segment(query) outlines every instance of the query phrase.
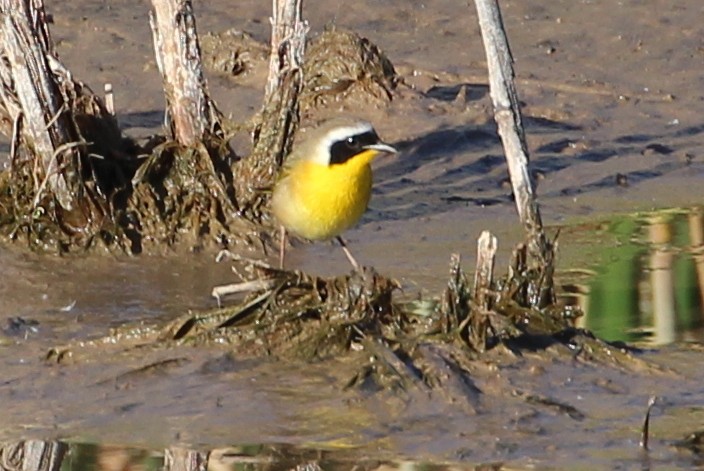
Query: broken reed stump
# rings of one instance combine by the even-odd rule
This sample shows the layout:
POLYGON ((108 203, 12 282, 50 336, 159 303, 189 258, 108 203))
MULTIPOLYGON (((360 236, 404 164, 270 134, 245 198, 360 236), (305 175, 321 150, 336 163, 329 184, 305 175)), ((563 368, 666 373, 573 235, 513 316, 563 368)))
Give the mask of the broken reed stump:
POLYGON ((507 278, 498 283, 493 278, 494 260, 497 248, 497 239, 485 230, 481 235, 478 242, 477 266, 473 292, 468 296, 467 280, 459 265, 459 256, 451 256, 451 273, 442 308, 447 325, 453 329, 458 322, 457 331, 467 346, 480 353, 485 351, 490 333, 515 331, 522 310, 538 310, 555 304, 554 283, 554 244, 545 236, 534 187, 528 168, 528 154, 514 79, 512 60, 497 0, 475 0, 482 37, 486 53, 491 95, 495 116, 505 153, 519 217, 525 229, 528 244, 520 244, 515 251, 507 278))
POLYGON ((124 147, 116 121, 107 111, 102 102, 88 87, 76 81, 58 59, 48 28, 42 0, 0 0, 0 131, 12 137, 10 173, 0 182, 1 193, 6 199, 0 219, 9 227, 10 236, 14 238, 24 234, 32 246, 56 248, 70 240, 75 244, 87 244, 107 223, 108 204, 104 198, 123 179, 125 163, 114 158, 124 147))
MULTIPOLYGON (((301 67, 307 27, 301 19, 301 0, 281 0, 274 6, 272 72, 267 88, 267 97, 254 138, 254 151, 246 161, 240 161, 230 147, 222 116, 209 96, 203 73, 196 24, 190 0, 152 0, 150 19, 158 68, 161 73, 167 101, 166 121, 171 135, 154 137, 142 147, 121 135, 112 103, 109 108, 85 86, 75 81, 55 56, 41 0, 0 0, 0 130, 12 137, 12 172, 0 175, 0 223, 12 239, 24 233, 32 247, 63 251, 94 246, 96 240, 132 253, 141 253, 147 240, 157 249, 183 241, 196 250, 206 244, 219 246, 261 245, 267 234, 247 220, 261 221, 262 207, 268 197, 266 190, 289 149, 298 121, 298 94, 302 86, 301 67), (234 168, 239 170, 235 187, 234 168)), ((113 92, 105 90, 111 102, 113 92)))
POLYGON ((491 309, 491 300, 489 293, 493 279, 493 273, 498 243, 497 238, 488 231, 483 231, 478 240, 476 269, 474 285, 474 300, 478 309, 482 311, 487 311, 491 309))
POLYGON ((165 450, 164 455, 164 471, 206 471, 208 468, 209 452, 195 450, 177 446, 173 446, 165 450))
POLYGON ((202 68, 201 54, 192 2, 188 0, 152 0, 150 19, 157 65, 161 75, 167 104, 166 121, 169 132, 167 137, 155 140, 146 150, 151 154, 136 172, 131 182, 133 190, 127 205, 129 210, 140 223, 139 231, 134 231, 134 246, 140 251, 142 239, 149 239, 168 246, 180 241, 187 243, 192 250, 199 250, 205 245, 232 246, 244 243, 250 246, 252 229, 239 217, 233 183, 232 166, 237 158, 228 143, 228 138, 223 130, 223 117, 210 97, 202 68))
POLYGON ((554 252, 553 244, 545 235, 535 192, 535 186, 528 169, 529 159, 518 98, 514 81, 513 59, 511 55, 497 0, 475 0, 475 3, 487 59, 491 96, 494 108, 494 115, 503 144, 519 218, 526 231, 529 255, 536 261, 538 274, 537 289, 541 293, 536 297, 537 307, 543 307, 555 301, 552 276, 554 252))
POLYGON ((0 46, 4 60, 0 64, 3 82, 2 101, 9 116, 3 118, 10 120, 19 131, 21 138, 34 149, 38 157, 39 171, 36 176, 38 181, 34 201, 38 206, 44 192, 54 195, 63 209, 70 210, 75 206, 74 200, 80 180, 77 174, 77 164, 80 144, 78 134, 66 110, 66 104, 60 92, 60 85, 49 64, 48 56, 53 53, 53 47, 47 26, 42 1, 34 3, 28 0, 3 0, 0 4, 2 19, 0 30, 0 46))
POLYGON ((68 449, 68 445, 60 441, 24 440, 3 444, 0 450, 0 469, 7 470, 48 471, 59 471, 62 466, 64 457, 68 449))
POLYGON ((201 53, 197 34, 195 18, 190 0, 152 0, 152 10, 149 18, 152 31, 157 65, 162 77, 163 86, 167 101, 167 122, 175 141, 185 147, 195 146, 202 141, 206 134, 216 132, 220 129, 222 116, 209 96, 203 75, 201 53))
POLYGON ((299 98, 303 85, 303 63, 308 25, 302 18, 302 0, 273 0, 272 30, 268 77, 259 121, 254 130, 253 148, 251 154, 239 164, 236 170, 237 193, 244 213, 258 221, 263 214, 262 209, 268 197, 261 189, 271 187, 274 183, 279 168, 292 147, 293 137, 299 125, 299 98))
POLYGON ((222 117, 209 96, 203 76, 197 34, 190 1, 155 0, 151 20, 159 69, 163 76, 168 105, 167 119, 171 133, 170 138, 156 137, 142 147, 122 136, 112 105, 108 108, 88 87, 76 81, 56 56, 49 33, 41 0, 0 0, 0 130, 13 137, 11 148, 11 171, 0 176, 0 220, 4 234, 14 239, 24 235, 33 248, 63 251, 100 245, 134 253, 143 252, 143 241, 149 241, 157 247, 185 240, 195 249, 204 243, 233 245, 259 243, 255 231, 238 215, 233 187, 232 166, 236 158, 222 130, 222 117))
POLYGON ((495 260, 498 244, 497 238, 488 231, 483 231, 478 240, 476 269, 473 290, 472 305, 473 311, 466 322, 466 333, 463 325, 459 333, 466 336, 468 344, 481 354, 487 347, 487 339, 488 331, 491 326, 489 318, 490 312, 493 307, 493 297, 491 293, 495 260))

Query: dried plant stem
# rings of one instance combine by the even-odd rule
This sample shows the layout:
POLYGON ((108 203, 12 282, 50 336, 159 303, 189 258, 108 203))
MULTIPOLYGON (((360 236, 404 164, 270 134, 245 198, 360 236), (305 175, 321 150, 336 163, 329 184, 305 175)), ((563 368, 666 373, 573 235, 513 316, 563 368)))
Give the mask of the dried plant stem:
POLYGON ((47 185, 63 208, 69 210, 73 208, 76 188, 81 181, 76 171, 80 149, 76 145, 66 146, 80 141, 71 120, 59 85, 49 63, 52 45, 44 19, 43 3, 39 0, 0 0, 0 55, 6 59, 0 62, 0 79, 0 108, 10 115, 11 122, 16 122, 22 114, 21 132, 25 141, 41 162, 41 173, 47 180, 47 185))
POLYGON ((250 281, 216 286, 211 290, 211 296, 217 300, 218 306, 221 306, 222 299, 231 295, 243 293, 267 291, 275 287, 277 283, 277 279, 259 279, 250 281))
POLYGON ((475 0, 476 7, 485 48, 489 73, 490 92, 495 112, 495 118, 505 151, 517 209, 519 217, 527 232, 531 253, 537 255, 541 261, 549 261, 551 248, 545 237, 532 179, 529 173, 528 164, 529 160, 514 79, 513 62, 502 22, 497 0, 475 0))
POLYGON ((150 24, 152 31, 158 68, 161 73, 168 106, 168 119, 174 139, 184 146, 191 147, 201 142, 205 134, 213 128, 214 123, 219 123, 220 115, 211 99, 208 95, 203 74, 200 49, 196 28, 195 18, 190 0, 152 0, 153 9, 150 13, 150 24))
POLYGON ((272 29, 269 68, 264 101, 266 103, 272 100, 275 92, 282 86, 285 73, 302 67, 305 48, 305 38, 307 31, 307 25, 302 19, 302 0, 272 0, 272 7, 273 12, 271 20, 272 29))
POLYGON ((245 210, 258 217, 257 208, 261 194, 251 189, 271 186, 284 157, 290 152, 294 134, 299 124, 299 95, 303 86, 302 68, 305 49, 305 42, 308 26, 302 19, 302 0, 273 0, 272 32, 269 71, 260 121, 255 130, 252 154, 238 168, 238 182, 248 183, 240 185, 237 193, 244 202, 245 210))

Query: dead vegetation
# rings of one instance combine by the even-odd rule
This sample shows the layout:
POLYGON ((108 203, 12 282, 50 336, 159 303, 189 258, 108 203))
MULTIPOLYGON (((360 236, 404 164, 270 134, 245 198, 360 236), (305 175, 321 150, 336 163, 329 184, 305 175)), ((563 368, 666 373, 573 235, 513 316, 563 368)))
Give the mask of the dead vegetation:
POLYGON ((634 372, 663 373, 659 369, 633 355, 634 351, 626 346, 609 344, 574 326, 574 320, 582 313, 569 306, 553 304, 540 308, 526 297, 526 292, 539 292, 544 272, 539 267, 523 264, 523 247, 518 247, 509 275, 491 281, 480 299, 462 268, 459 257, 452 256, 447 287, 440 296, 413 301, 397 300, 399 284, 365 267, 364 272, 329 278, 322 278, 299 272, 278 270, 259 263, 233 261, 233 268, 244 281, 235 285, 248 293, 231 305, 204 312, 189 313, 163 326, 143 331, 130 326, 119 329, 108 337, 80 345, 67 345, 50 349, 48 359, 59 362, 87 360, 105 345, 123 345, 126 351, 136 348, 211 347, 220 345, 237 358, 263 357, 282 361, 315 362, 354 357, 357 370, 345 386, 378 389, 420 387, 440 391, 449 387, 460 390, 464 399, 475 397, 482 392, 472 383, 472 373, 477 361, 504 361, 535 353, 563 362, 576 361, 634 372), (477 303, 482 298, 485 308, 477 303))
POLYGON ((375 44, 353 32, 336 30, 327 31, 310 41, 303 70, 305 82, 301 98, 303 111, 309 113, 320 107, 334 103, 349 102, 358 104, 362 103, 381 108, 389 104, 393 97, 393 92, 400 80, 391 61, 375 44))
MULTIPOLYGON (((167 133, 139 144, 123 137, 114 116, 98 95, 76 79, 61 65, 45 21, 42 2, 6 0, 0 10, 11 14, 13 27, 4 26, 5 47, 0 49, 2 86, 0 105, 2 131, 13 139, 11 169, 0 178, 0 232, 9 240, 21 240, 34 250, 61 252, 98 248, 134 253, 161 251, 166 247, 186 247, 191 250, 243 246, 261 250, 269 240, 268 189, 290 146, 299 122, 299 107, 309 120, 329 102, 364 101, 382 107, 390 103, 398 78, 391 63, 373 43, 351 32, 328 31, 311 41, 304 61, 305 29, 300 28, 298 46, 285 30, 271 47, 270 74, 276 82, 269 86, 261 112, 251 119, 232 123, 222 115, 208 93, 200 63, 220 74, 236 77, 264 64, 268 49, 244 33, 204 34, 202 55, 190 2, 153 2, 151 22, 167 103, 167 133), (235 155, 228 143, 234 134, 247 131, 253 136, 252 152, 245 158, 235 155), (31 82, 33 77, 42 77, 41 95, 30 94, 23 87, 31 82), (26 57, 16 51, 24 49, 35 51, 26 57), (45 122, 46 132, 32 124, 45 122), (35 25, 27 23, 27 18, 38 18, 35 25)), ((292 19, 283 15, 281 25, 292 19)))
MULTIPOLYGON (((267 191, 291 146, 302 115, 347 99, 385 107, 400 80, 388 58, 368 40, 353 33, 328 31, 312 42, 303 62, 306 32, 299 3, 281 4, 274 14, 269 80, 261 112, 246 126, 253 134, 252 152, 246 159, 234 154, 227 144, 236 125, 227 122, 209 97, 201 69, 200 50, 189 2, 183 0, 177 24, 172 23, 173 11, 156 8, 151 21, 168 103, 168 133, 140 146, 123 138, 111 114, 93 93, 54 66, 48 77, 60 86, 63 103, 59 114, 43 112, 44 123, 53 123, 55 115, 64 118, 73 134, 55 146, 69 154, 52 152, 45 166, 39 166, 28 134, 23 133, 21 113, 11 114, 19 92, 2 67, 6 129, 11 125, 13 140, 12 169, 0 183, 0 221, 10 239, 24 238, 30 246, 60 250, 100 246, 138 253, 153 247, 173 246, 185 241, 192 250, 208 245, 231 247, 243 245, 263 247, 269 239, 267 191), (57 172, 78 185, 63 202, 61 184, 45 185, 57 172), (192 59, 197 66, 186 70, 177 65, 192 59), (80 170, 80 180, 69 171, 74 166, 80 170)), ((209 312, 191 313, 144 335, 130 329, 110 336, 110 343, 143 339, 140 345, 163 349, 174 345, 223 345, 240 356, 266 356, 286 360, 322 360, 363 352, 367 355, 347 387, 366 385, 407 389, 412 383, 429 389, 453 386, 471 401, 479 392, 471 380, 471 362, 492 351, 518 356, 528 351, 557 351, 559 356, 629 369, 640 363, 625 350, 611 346, 572 326, 579 313, 557 303, 553 283, 555 242, 545 236, 527 166, 527 156, 509 57, 502 57, 503 80, 509 91, 493 105, 504 140, 521 222, 526 229, 526 243, 517 248, 505 278, 493 276, 496 241, 489 236, 480 242, 478 276, 472 285, 461 267, 459 256, 452 256, 447 289, 436 299, 397 303, 393 296, 399 284, 371 270, 328 279, 297 272, 276 270, 257 262, 235 262, 248 294, 236 304, 209 312)), ((245 35, 230 34, 208 41, 228 41, 229 56, 218 59, 209 45, 206 61, 221 72, 235 75, 249 71, 252 60, 262 60, 262 50, 245 35)), ((74 345, 52 349, 48 357, 61 362, 81 348, 74 345)), ((41 57, 54 57, 47 30, 41 57)), ((9 12, 6 0, 0 11, 9 12)))

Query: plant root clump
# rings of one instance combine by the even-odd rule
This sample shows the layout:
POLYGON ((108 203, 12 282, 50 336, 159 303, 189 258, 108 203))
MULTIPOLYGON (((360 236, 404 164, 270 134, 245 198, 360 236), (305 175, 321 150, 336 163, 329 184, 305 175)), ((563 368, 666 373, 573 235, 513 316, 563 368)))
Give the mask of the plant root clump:
MULTIPOLYGON (((401 80, 389 58, 370 40, 350 31, 328 30, 308 41, 303 67, 303 89, 301 95, 301 108, 304 115, 333 103, 342 103, 371 105, 378 108, 386 107, 392 100, 393 92, 401 80)), ((221 33, 209 33, 203 36, 203 61, 207 69, 236 81, 254 70, 264 69, 268 59, 267 46, 255 40, 246 33, 234 30, 227 30, 221 33)))
POLYGON ((253 246, 261 244, 259 228, 238 216, 233 187, 231 166, 235 156, 219 137, 211 135, 208 142, 191 147, 186 147, 160 137, 150 144, 151 150, 132 180, 134 188, 127 201, 120 220, 130 236, 132 254, 140 252, 145 243, 156 246, 173 246, 179 242, 186 242, 191 250, 199 250, 206 247, 220 247, 253 246))
POLYGON ((226 342, 241 354, 305 360, 320 359, 350 351, 365 335, 377 335, 387 338, 394 338, 407 322, 392 304, 392 292, 398 288, 397 282, 377 274, 373 269, 366 269, 363 275, 358 273, 326 279, 293 271, 284 271, 261 267, 257 269, 260 280, 268 280, 267 289, 253 294, 237 306, 218 309, 213 312, 179 319, 164 329, 162 339, 197 344, 208 343, 216 339, 220 342, 226 342))
POLYGON ((330 29, 311 41, 306 52, 304 67, 304 86, 301 98, 301 107, 304 113, 334 102, 340 102, 369 105, 379 108, 385 107, 392 101, 392 93, 400 81, 393 65, 384 53, 373 43, 355 33, 330 29))
MULTIPOLYGON (((393 297, 400 285, 369 268, 343 276, 323 278, 299 272, 275 269, 261 262, 233 256, 233 269, 244 282, 214 288, 220 301, 224 295, 247 292, 246 296, 234 305, 185 315, 164 326, 146 331, 140 347, 165 348, 180 346, 222 346, 238 358, 266 357, 277 361, 312 362, 331 360, 351 361, 356 371, 344 380, 344 387, 369 391, 390 390, 428 394, 434 391, 452 403, 461 403, 470 414, 478 411, 482 392, 476 381, 475 372, 485 370, 487 364, 509 368, 529 364, 520 360, 526 355, 554 362, 581 363, 631 372, 663 374, 662 370, 633 354, 638 351, 625 345, 611 344, 574 325, 580 311, 556 303, 543 307, 528 304, 526 293, 540 293, 546 269, 522 264, 525 246, 521 245, 516 251, 513 267, 508 276, 492 283, 482 298, 489 301, 480 306, 457 256, 451 257, 449 284, 440 298, 396 302, 393 297)), ((551 398, 529 391, 513 394, 527 402, 562 410, 569 415, 579 416, 579 412, 551 398)), ((116 331, 106 340, 97 341, 94 345, 134 343, 140 334, 128 327, 123 332, 116 331)), ((59 361, 86 347, 82 345, 51 349, 50 357, 59 361)))
MULTIPOLYGON (((0 235, 9 240, 23 240, 31 249, 59 253, 76 249, 87 249, 97 245, 114 246, 119 244, 121 230, 111 211, 124 195, 122 191, 139 165, 138 157, 139 147, 131 140, 122 136, 116 121, 99 98, 84 84, 65 79, 61 90, 65 100, 71 103, 72 113, 68 114, 71 124, 78 134, 76 142, 62 146, 62 150, 71 147, 82 149, 75 162, 80 181, 77 185, 73 209, 68 210, 62 207, 46 185, 48 177, 37 163, 37 157, 32 147, 20 132, 13 135, 13 145, 9 172, 0 172, 0 235)), ((69 74, 63 69, 59 69, 60 73, 69 74)))

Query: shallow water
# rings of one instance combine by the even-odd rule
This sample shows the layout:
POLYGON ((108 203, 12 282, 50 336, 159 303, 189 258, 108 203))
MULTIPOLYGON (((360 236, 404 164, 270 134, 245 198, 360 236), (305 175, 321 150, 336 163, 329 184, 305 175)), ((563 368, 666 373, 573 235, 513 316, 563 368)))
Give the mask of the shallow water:
MULTIPOLYGON (((47 346, 102 337, 108 329, 129 323, 143 330, 187 311, 215 306, 210 288, 234 280, 227 264, 215 265, 211 256, 54 258, 0 249, 3 277, 0 287, 0 440, 34 438, 71 440, 73 465, 108 469, 111 465, 94 461, 98 449, 111 451, 117 463, 158 467, 158 452, 175 444, 202 450, 254 443, 234 453, 251 457, 252 466, 283 468, 314 461, 334 469, 360 462, 366 467, 427 467, 429 463, 463 466, 500 462, 515 468, 687 468, 701 463, 700 457, 673 444, 702 426, 701 334, 700 209, 704 171, 702 127, 701 15, 704 10, 699 1, 541 2, 532 0, 501 3, 512 47, 543 216, 552 235, 561 227, 557 278, 567 298, 585 308, 584 325, 607 339, 635 341, 647 348, 637 357, 674 371, 630 371, 536 355, 514 356, 497 352, 471 374, 482 394, 477 404, 452 389, 449 398, 418 389, 396 394, 343 389, 356 368, 353 362, 295 365, 233 357, 224 348, 127 349, 120 345, 86 346, 93 353, 60 365, 44 362, 47 346), (661 397, 653 412, 650 454, 639 450, 640 428, 651 395, 661 397), (548 398, 575 407, 570 413, 552 403, 529 398, 548 398)), ((470 272, 478 233, 487 228, 500 237, 498 272, 503 272, 511 247, 521 239, 488 99, 482 47, 473 10, 448 2, 392 0, 383 2, 328 2, 306 11, 314 33, 330 22, 365 34, 385 51, 407 80, 389 110, 352 110, 373 120, 382 136, 397 145, 403 153, 377 163, 373 204, 361 225, 345 235, 358 260, 402 281, 405 296, 438 295, 444 286, 450 253, 460 252, 470 272)), ((59 53, 74 74, 98 91, 106 81, 115 86, 118 118, 129 135, 142 136, 160 130, 163 102, 143 1, 48 2, 59 53)), ((237 27, 264 41, 268 34, 269 3, 213 1, 195 4, 200 32, 237 27)), ((210 74, 212 94, 225 113, 251 115, 259 106, 263 70, 257 68, 238 82, 210 74)), ((326 244, 296 244, 288 261, 294 266, 325 275, 350 270, 338 247, 326 244)), ((240 469, 242 462, 232 458, 226 466, 240 469)))
MULTIPOLYGON (((362 359, 354 358, 312 364, 238 358, 224 346, 154 348, 140 339, 72 347, 76 354, 59 364, 43 360, 48 346, 79 339, 96 339, 123 322, 148 332, 149 326, 181 314, 186 307, 207 308, 215 302, 203 294, 214 283, 201 275, 222 266, 174 263, 168 258, 111 260, 106 271, 79 285, 96 289, 87 296, 52 259, 14 256, 5 266, 22 262, 20 273, 32 282, 35 301, 23 303, 20 325, 5 328, 2 335, 0 401, 7 405, 0 419, 0 441, 28 438, 60 438, 71 443, 71 466, 104 469, 110 468, 96 453, 157 467, 164 449, 176 446, 203 452, 248 444, 227 453, 224 466, 238 470, 243 461, 256 468, 311 463, 339 470, 356 463, 365 467, 451 466, 461 467, 500 462, 516 467, 560 468, 569 467, 624 468, 669 466, 686 468, 700 461, 699 456, 674 445, 701 426, 704 377, 699 366, 703 349, 696 342, 697 323, 676 322, 668 335, 679 342, 664 346, 655 325, 663 315, 650 300, 658 289, 642 285, 658 281, 648 270, 637 271, 663 249, 672 254, 673 278, 695 269, 691 239, 674 236, 690 226, 700 211, 643 214, 603 221, 591 227, 566 226, 560 240, 581 253, 580 272, 564 269, 557 279, 577 288, 573 297, 586 311, 583 324, 605 338, 635 340, 644 347, 631 367, 614 367, 583 360, 575 344, 574 359, 565 361, 564 347, 555 346, 542 353, 516 355, 497 349, 472 366, 471 379, 481 393, 475 398, 453 383, 436 390, 417 388, 392 392, 345 388, 362 359), (610 311, 607 326, 600 307, 616 301, 601 301, 605 285, 616 300, 635 290, 629 280, 638 285, 636 305, 644 310, 620 308, 610 311), (651 423, 650 453, 639 450, 640 431, 649 397, 658 396, 651 423), (665 219, 674 245, 647 239, 665 219), (624 266, 632 267, 633 277, 623 276, 624 266)), ((672 283, 673 298, 695 300, 702 292, 690 283, 672 283)), ((14 299, 27 291, 19 284, 3 293, 3 299, 14 299)), ((93 259, 73 261, 96 274, 100 266, 93 259)), ((685 314, 667 312, 677 319, 691 320, 691 302, 685 314)), ((229 276, 224 269, 215 282, 229 276)))
POLYGON ((603 249, 603 262, 594 267, 596 272, 582 286, 579 303, 587 313, 582 324, 605 339, 637 342, 655 346, 683 342, 702 342, 704 315, 704 268, 701 251, 703 246, 702 231, 704 227, 701 206, 689 210, 653 212, 615 219, 604 224, 603 234, 618 239, 617 245, 603 249))

